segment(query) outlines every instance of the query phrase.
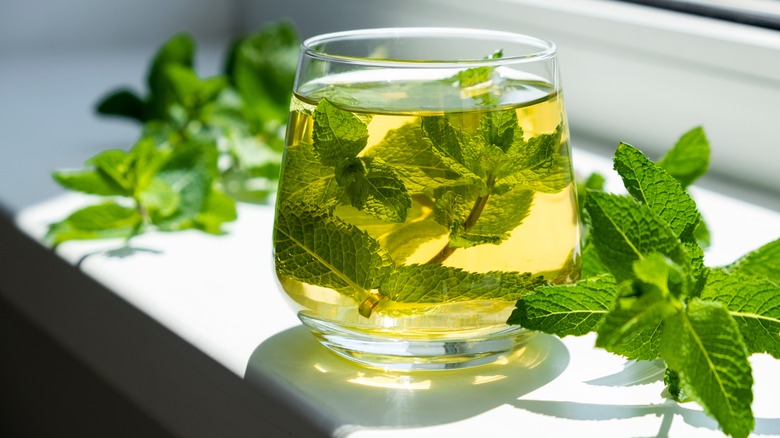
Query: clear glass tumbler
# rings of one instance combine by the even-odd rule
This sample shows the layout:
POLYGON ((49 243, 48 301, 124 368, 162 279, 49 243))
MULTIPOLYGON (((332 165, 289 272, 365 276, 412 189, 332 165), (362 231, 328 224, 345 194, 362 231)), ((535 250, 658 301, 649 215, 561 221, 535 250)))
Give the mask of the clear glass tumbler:
POLYGON ((274 260, 277 279, 302 321, 324 345, 343 356, 364 364, 387 369, 447 369, 490 363, 522 346, 533 333, 505 323, 519 298, 541 284, 575 282, 580 272, 580 227, 555 45, 537 38, 505 32, 446 28, 399 28, 342 32, 313 37, 302 44, 290 113, 274 226, 274 260))

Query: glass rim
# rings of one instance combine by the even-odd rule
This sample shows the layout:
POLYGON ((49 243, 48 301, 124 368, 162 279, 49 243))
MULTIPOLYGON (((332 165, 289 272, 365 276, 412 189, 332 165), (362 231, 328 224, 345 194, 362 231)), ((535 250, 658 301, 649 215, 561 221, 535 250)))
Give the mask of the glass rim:
POLYGON ((555 56, 557 51, 556 45, 551 41, 529 35, 512 32, 474 28, 444 27, 390 27, 386 28, 361 29, 326 33, 305 39, 301 44, 301 54, 324 61, 356 64, 375 67, 400 66, 422 68, 431 68, 497 66, 519 63, 528 63, 546 60, 555 56), (463 38, 504 40, 508 42, 525 44, 530 48, 539 48, 526 54, 505 55, 499 58, 461 59, 394 59, 363 57, 334 54, 316 48, 317 45, 330 42, 367 39, 390 39, 394 37, 410 38, 415 37, 437 37, 449 36, 463 38))

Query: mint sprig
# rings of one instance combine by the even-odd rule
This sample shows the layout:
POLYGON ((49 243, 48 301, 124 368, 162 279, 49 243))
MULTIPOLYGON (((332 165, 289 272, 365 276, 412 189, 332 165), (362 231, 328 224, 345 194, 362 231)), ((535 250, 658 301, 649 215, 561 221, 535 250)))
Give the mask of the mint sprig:
POLYGON ((235 201, 266 202, 276 188, 283 146, 283 128, 287 120, 298 47, 294 29, 287 23, 272 23, 253 34, 239 39, 231 46, 224 74, 202 79, 195 70, 195 41, 187 34, 175 35, 158 49, 150 64, 146 80, 146 96, 126 88, 113 91, 98 104, 97 111, 103 115, 127 118, 143 125, 137 143, 127 150, 107 150, 88 160, 83 169, 53 172, 54 179, 64 188, 105 198, 96 205, 85 208, 50 226, 47 238, 54 245, 68 240, 119 237, 130 238, 151 229, 173 231, 193 228, 216 234, 223 233, 223 224, 236 219, 235 201))
POLYGON ((574 285, 544 286, 520 299, 508 322, 562 336, 597 332, 596 346, 631 359, 646 360, 662 359, 666 362, 668 391, 677 400, 695 400, 719 423, 724 433, 737 437, 746 437, 755 426, 751 406, 753 381, 748 355, 767 352, 780 359, 780 239, 769 243, 728 266, 708 267, 704 265, 700 230, 704 228, 700 213, 684 188, 706 171, 709 160, 709 145, 701 128, 695 128, 681 137, 673 149, 656 165, 632 146, 621 144, 615 153, 614 166, 631 196, 622 196, 591 189, 585 192, 584 208, 587 220, 587 243, 583 252, 583 279, 574 285))

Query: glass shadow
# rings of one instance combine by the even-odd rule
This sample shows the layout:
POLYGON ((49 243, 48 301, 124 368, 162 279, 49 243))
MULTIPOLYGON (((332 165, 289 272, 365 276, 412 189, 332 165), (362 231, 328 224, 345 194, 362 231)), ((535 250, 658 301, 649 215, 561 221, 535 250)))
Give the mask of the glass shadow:
POLYGON ((512 356, 493 364, 460 370, 400 372, 391 372, 363 367, 340 357, 319 344, 305 327, 298 326, 277 334, 260 344, 251 355, 245 374, 245 381, 262 386, 269 378, 294 387, 320 412, 311 412, 312 416, 320 417, 326 412, 335 426, 376 427, 421 427, 452 422, 471 417, 505 404, 515 404, 520 397, 551 382, 565 370, 569 363, 569 351, 556 337, 540 334, 534 337, 512 356))

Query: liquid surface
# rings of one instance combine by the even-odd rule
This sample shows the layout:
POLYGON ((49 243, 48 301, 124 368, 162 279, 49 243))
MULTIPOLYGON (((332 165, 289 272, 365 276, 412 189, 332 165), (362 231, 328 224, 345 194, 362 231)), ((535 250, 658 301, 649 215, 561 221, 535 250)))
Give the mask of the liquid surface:
POLYGON ((278 280, 296 308, 307 316, 359 331, 407 338, 470 337, 501 329, 523 290, 493 285, 507 280, 501 273, 543 277, 554 283, 572 282, 579 276, 579 224, 571 168, 566 120, 560 95, 535 82, 502 80, 465 87, 442 80, 318 84, 305 89, 307 96, 294 95, 278 199, 274 241, 278 280), (428 288, 416 294, 386 292, 405 280, 408 272, 416 273, 407 284, 418 282, 428 288), (451 283, 465 277, 478 286, 479 293, 467 293, 451 283))

